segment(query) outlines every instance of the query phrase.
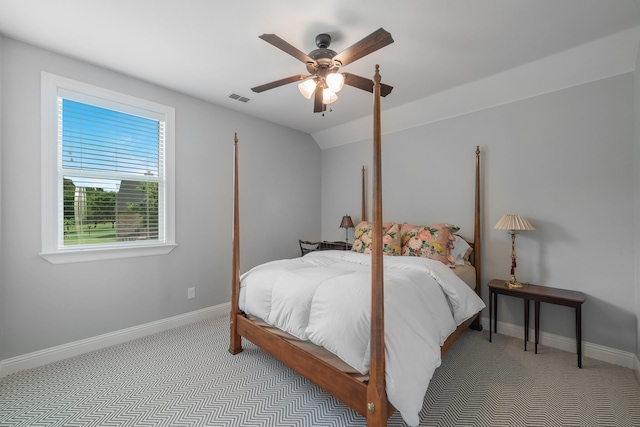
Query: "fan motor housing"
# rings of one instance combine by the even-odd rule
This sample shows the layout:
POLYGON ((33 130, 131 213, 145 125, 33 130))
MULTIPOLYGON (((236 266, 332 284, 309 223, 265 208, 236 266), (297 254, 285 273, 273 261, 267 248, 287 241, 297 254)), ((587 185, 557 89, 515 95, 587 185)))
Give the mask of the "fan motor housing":
POLYGON ((307 63, 307 69, 309 73, 315 73, 319 71, 324 71, 327 73, 338 69, 342 64, 338 61, 332 59, 338 54, 336 52, 330 49, 324 48, 319 48, 309 53, 308 56, 313 59, 316 63, 307 63))
POLYGON ((330 72, 335 71, 342 65, 339 61, 334 61, 333 59, 337 54, 335 51, 328 48, 331 42, 331 35, 324 33, 316 35, 315 42, 318 49, 312 51, 307 55, 316 62, 314 63, 307 63, 307 70, 311 73, 321 72, 320 74, 325 75, 330 72))
POLYGON ((326 48, 321 48, 314 50, 309 53, 308 56, 315 60, 326 59, 331 59, 337 55, 338 54, 334 51, 330 49, 326 48))

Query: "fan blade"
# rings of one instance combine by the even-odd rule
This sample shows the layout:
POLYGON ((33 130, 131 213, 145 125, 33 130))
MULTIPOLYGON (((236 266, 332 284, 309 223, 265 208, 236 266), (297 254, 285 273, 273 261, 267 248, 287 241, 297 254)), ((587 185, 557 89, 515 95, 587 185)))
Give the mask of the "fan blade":
MULTIPOLYGON (((373 80, 369 79, 356 75, 348 73, 342 73, 344 77, 344 84, 352 86, 373 93, 373 87, 374 85, 373 80)), ((392 91, 393 87, 385 84, 381 82, 381 96, 384 97, 388 95, 392 91)))
POLYGON ((274 34, 264 34, 258 37, 260 38, 285 52, 294 57, 300 61, 304 63, 315 63, 316 61, 311 58, 306 54, 293 46, 278 36, 274 34))
POLYGON ((302 74, 299 74, 292 76, 278 80, 258 86, 252 88, 251 91, 258 93, 271 89, 284 85, 306 79, 310 75, 302 74))
POLYGON ((314 113, 322 112, 324 111, 323 96, 323 92, 324 88, 322 84, 317 84, 315 91, 314 100, 314 113))
POLYGON ((334 59, 340 61, 344 66, 357 60, 385 46, 394 42, 391 34, 382 28, 377 30, 345 50, 339 53, 334 59))

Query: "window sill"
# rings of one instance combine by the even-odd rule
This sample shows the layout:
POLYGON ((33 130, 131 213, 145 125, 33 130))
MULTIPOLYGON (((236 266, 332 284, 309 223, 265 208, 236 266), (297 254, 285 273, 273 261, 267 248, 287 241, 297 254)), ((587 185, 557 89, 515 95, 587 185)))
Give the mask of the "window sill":
POLYGON ((61 264, 105 260, 149 256, 165 255, 171 252, 178 244, 162 244, 164 245, 140 246, 124 248, 92 249, 68 251, 50 252, 45 252, 38 254, 43 258, 53 264, 61 264))

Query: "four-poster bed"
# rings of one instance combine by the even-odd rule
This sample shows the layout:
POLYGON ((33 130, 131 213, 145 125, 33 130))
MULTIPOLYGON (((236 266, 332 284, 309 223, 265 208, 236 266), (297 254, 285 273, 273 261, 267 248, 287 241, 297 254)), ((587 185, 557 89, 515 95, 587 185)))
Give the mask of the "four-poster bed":
MULTIPOLYGON (((383 242, 381 184, 380 75, 377 65, 373 81, 374 112, 373 141, 372 235, 371 256, 345 253, 338 255, 342 263, 346 258, 360 256, 368 258, 367 263, 358 259, 358 264, 370 265, 369 279, 371 286, 370 292, 369 343, 364 354, 371 355, 364 368, 355 368, 360 373, 346 372, 343 366, 331 360, 324 349, 310 345, 285 332, 280 331, 258 317, 247 314, 241 304, 248 305, 245 299, 248 292, 245 287, 241 288, 241 280, 239 268, 239 230, 237 133, 235 139, 233 256, 232 279, 232 305, 230 319, 230 353, 236 354, 242 351, 241 337, 246 338, 322 388, 366 418, 368 427, 387 425, 387 420, 396 409, 390 402, 387 393, 387 377, 392 378, 386 370, 387 364, 385 353, 385 305, 390 303, 385 300, 383 263, 393 270, 394 266, 383 259, 383 242)), ((473 322, 479 330, 479 312, 484 305, 479 298, 480 292, 480 229, 479 148, 476 152, 476 176, 474 238, 472 245, 476 271, 474 295, 465 284, 465 290, 480 302, 475 301, 471 312, 462 316, 442 338, 438 359, 473 322)), ((442 284, 443 293, 450 293, 455 305, 469 296, 459 297, 453 287, 442 284)), ((388 322, 396 327, 398 315, 392 310, 388 322)), ((453 275, 447 266, 443 271, 429 274, 453 275)), ((321 255, 315 253, 302 257, 312 261, 321 255)), ((395 370, 398 363, 395 350, 391 362, 395 370)), ((363 206, 362 217, 365 218, 364 194, 364 172, 363 168, 363 206)), ((351 302, 346 305, 348 312, 351 308, 351 302)), ((318 263, 333 262, 320 259, 318 263)), ((416 258, 412 257, 385 257, 390 258, 416 258)), ((397 287, 392 279, 391 288, 397 287)), ((357 274, 360 267, 353 267, 357 274)), ((403 265, 395 270, 407 268, 403 265)))

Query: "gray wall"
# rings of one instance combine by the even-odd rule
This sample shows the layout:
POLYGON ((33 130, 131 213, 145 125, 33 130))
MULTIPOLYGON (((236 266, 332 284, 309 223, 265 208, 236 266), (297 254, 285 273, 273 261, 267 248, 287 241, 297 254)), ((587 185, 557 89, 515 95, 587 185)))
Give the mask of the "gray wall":
POLYGON ((232 161, 234 132, 239 132, 242 241, 241 270, 268 260, 299 255, 297 236, 320 237, 321 151, 309 135, 247 116, 150 84, 9 39, 1 39, 0 85, 2 120, 0 164, 1 201, 0 288, 0 360, 227 302, 230 298, 232 207, 232 161), (53 265, 40 257, 40 71, 45 71, 171 106, 176 109, 176 239, 179 246, 170 255, 61 265, 53 265), (196 286, 196 299, 187 300, 187 287, 196 286))
MULTIPOLYGON (((473 178, 475 145, 481 146, 483 173, 483 284, 492 278, 508 278, 510 262, 510 234, 492 228, 504 213, 522 214, 531 221, 537 230, 519 234, 517 238, 518 267, 517 276, 522 281, 581 291, 588 295, 583 311, 583 339, 589 342, 633 353, 638 352, 637 287, 634 281, 634 197, 638 190, 634 183, 634 75, 625 74, 382 136, 383 138, 383 202, 384 220, 423 223, 450 222, 460 226, 462 234, 473 237, 473 178)), ((371 140, 322 151, 322 237, 329 240, 341 236, 337 226, 344 211, 360 213, 359 171, 362 164, 371 165, 371 140)), ((574 312, 563 307, 543 305, 540 330, 574 339, 574 312)), ((505 298, 500 303, 499 320, 522 326, 522 301, 505 298)))
MULTIPOLYGON (((360 167, 371 165, 371 140, 321 151, 308 135, 253 118, 119 74, 8 39, 0 38, 0 360, 18 355, 223 303, 229 301, 232 155, 232 134, 239 131, 241 171, 242 270, 271 259, 298 255, 297 238, 344 240, 344 230, 337 228, 343 214, 351 214, 356 223, 360 218, 360 167), (178 248, 166 256, 53 266, 38 256, 40 248, 40 76, 42 70, 176 107, 176 224, 178 248), (196 300, 186 299, 186 287, 197 286, 196 300)), ((582 291, 589 296, 584 308, 584 337, 585 341, 640 354, 640 260, 634 248, 640 248, 640 221, 633 208, 640 212, 640 173, 640 136, 633 123, 640 123, 640 113, 632 108, 640 99, 639 77, 627 74, 383 136, 384 219, 414 222, 451 222, 461 226, 463 235, 472 235, 474 149, 479 144, 483 152, 484 282, 493 277, 507 277, 511 242, 507 233, 492 228, 503 213, 519 213, 529 218, 537 230, 518 235, 518 277, 522 280, 582 291)), ((545 305, 542 313, 541 330, 573 338, 573 317, 569 309, 545 305)), ((522 304, 504 298, 499 319, 521 325, 522 304)))

